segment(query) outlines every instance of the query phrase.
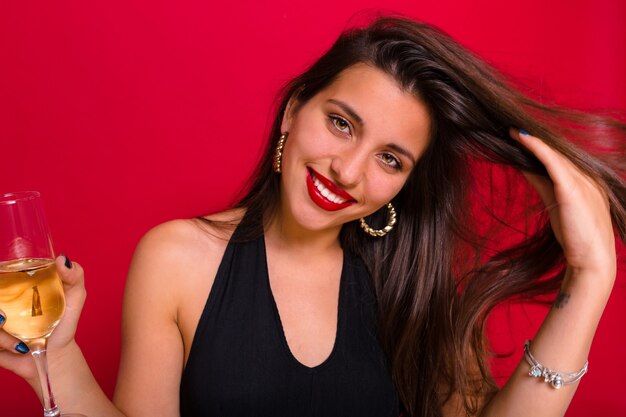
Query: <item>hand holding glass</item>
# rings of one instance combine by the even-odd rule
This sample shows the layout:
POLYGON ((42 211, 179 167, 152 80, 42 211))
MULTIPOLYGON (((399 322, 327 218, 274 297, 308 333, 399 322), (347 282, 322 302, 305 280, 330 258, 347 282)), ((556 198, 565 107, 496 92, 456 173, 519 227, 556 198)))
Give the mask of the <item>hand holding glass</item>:
POLYGON ((61 320, 65 307, 65 303, 62 283, 56 272, 55 258, 50 235, 41 204, 39 192, 20 192, 0 195, 0 307, 5 313, 7 320, 3 329, 28 345, 34 358, 41 384, 44 410, 44 417, 56 417, 61 415, 56 403, 49 384, 46 355, 47 339, 61 320))

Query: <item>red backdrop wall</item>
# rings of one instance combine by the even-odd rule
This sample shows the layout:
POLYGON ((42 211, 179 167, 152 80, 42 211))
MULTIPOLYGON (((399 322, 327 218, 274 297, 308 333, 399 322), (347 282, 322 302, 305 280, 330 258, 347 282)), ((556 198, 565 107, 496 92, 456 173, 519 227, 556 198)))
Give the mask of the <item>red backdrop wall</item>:
MULTIPOLYGON (((109 395, 113 392, 119 356, 121 299, 127 270, 135 244, 150 227, 169 219, 199 215, 225 208, 250 172, 258 154, 273 97, 282 83, 326 49, 359 9, 381 7, 435 24, 531 88, 539 99, 585 108, 626 110, 626 4, 622 1, 469 1, 368 0, 339 2, 323 0, 301 4, 288 0, 224 2, 220 3, 128 0, 43 2, 31 1, 0 2, 0 192, 35 189, 42 192, 57 249, 85 266, 89 295, 77 337, 98 380, 109 395)), ((590 357, 590 373, 583 380, 568 416, 626 414, 625 344, 626 291, 622 261, 617 283, 597 334, 590 357)), ((513 306, 510 319, 504 314, 490 326, 497 348, 515 352, 510 358, 496 361, 496 374, 505 377, 519 359, 523 340, 532 336, 545 309, 513 306)), ((0 369, 0 415, 41 416, 37 400, 23 381, 0 369)))

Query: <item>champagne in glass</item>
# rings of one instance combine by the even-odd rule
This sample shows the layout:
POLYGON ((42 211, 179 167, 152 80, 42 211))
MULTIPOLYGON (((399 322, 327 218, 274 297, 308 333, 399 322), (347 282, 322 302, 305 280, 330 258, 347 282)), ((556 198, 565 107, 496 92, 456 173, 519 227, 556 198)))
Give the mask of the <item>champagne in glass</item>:
POLYGON ((63 313, 64 307, 64 301, 61 282, 56 272, 56 267, 52 259, 21 259, 16 261, 0 262, 0 305, 7 316, 11 318, 4 328, 8 332, 27 343, 34 340, 48 337, 57 325, 63 313))
POLYGON ((19 192, 0 195, 0 307, 4 312, 7 319, 4 330, 23 341, 28 345, 35 360, 41 384, 44 410, 44 417, 56 417, 61 415, 55 403, 48 377, 46 353, 47 339, 61 319, 65 306, 62 284, 57 274, 52 243, 38 192, 19 192))

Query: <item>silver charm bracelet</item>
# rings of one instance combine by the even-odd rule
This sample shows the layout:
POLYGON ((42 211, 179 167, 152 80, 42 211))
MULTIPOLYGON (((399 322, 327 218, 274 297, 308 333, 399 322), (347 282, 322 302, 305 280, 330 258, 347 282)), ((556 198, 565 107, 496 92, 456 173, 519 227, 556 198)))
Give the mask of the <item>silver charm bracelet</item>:
POLYGON ((588 360, 578 372, 572 373, 564 373, 557 371, 550 370, 536 360, 530 352, 530 340, 527 340, 524 345, 524 356, 527 362, 531 367, 528 375, 535 378, 543 378, 545 382, 551 384, 554 389, 559 389, 564 385, 568 385, 576 383, 578 381, 584 376, 588 369, 588 360))

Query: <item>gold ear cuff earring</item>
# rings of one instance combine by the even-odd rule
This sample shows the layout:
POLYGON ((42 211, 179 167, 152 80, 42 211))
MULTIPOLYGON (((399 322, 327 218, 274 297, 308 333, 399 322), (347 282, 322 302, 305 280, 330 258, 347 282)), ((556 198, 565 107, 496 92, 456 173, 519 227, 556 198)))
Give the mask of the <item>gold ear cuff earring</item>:
POLYGON ((374 229, 369 226, 364 219, 365 218, 360 218, 360 227, 368 234, 374 237, 380 237, 384 236, 390 232, 393 228, 396 222, 396 213, 395 209, 391 203, 388 203, 387 206, 389 212, 387 225, 381 229, 374 229))
POLYGON ((283 132, 279 138, 275 151, 273 161, 273 170, 277 173, 281 173, 282 155, 283 150, 285 142, 288 136, 288 132, 283 132))

